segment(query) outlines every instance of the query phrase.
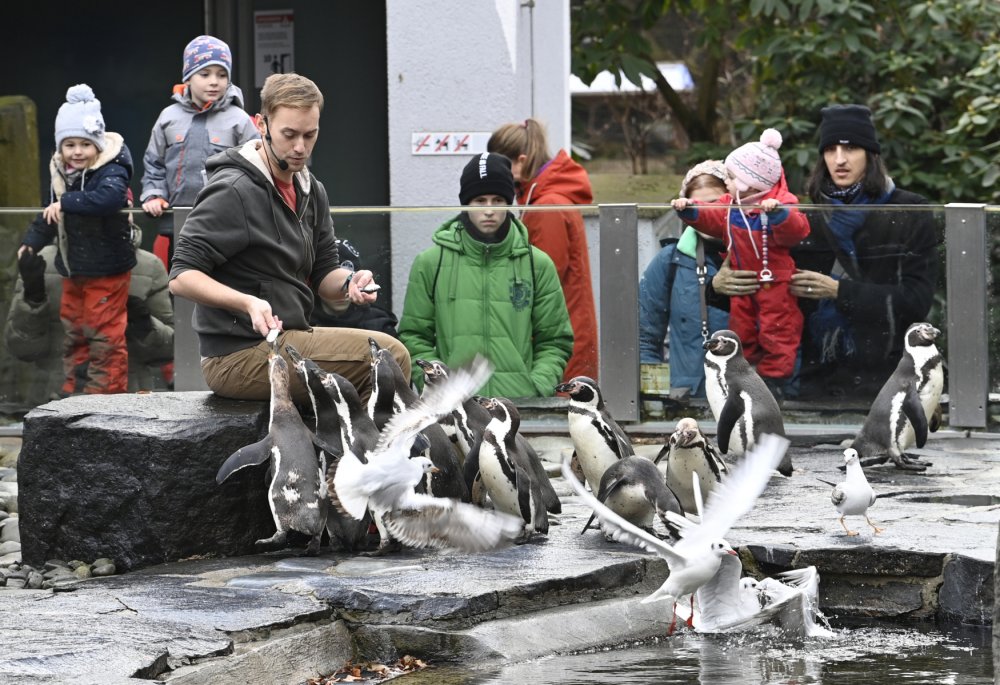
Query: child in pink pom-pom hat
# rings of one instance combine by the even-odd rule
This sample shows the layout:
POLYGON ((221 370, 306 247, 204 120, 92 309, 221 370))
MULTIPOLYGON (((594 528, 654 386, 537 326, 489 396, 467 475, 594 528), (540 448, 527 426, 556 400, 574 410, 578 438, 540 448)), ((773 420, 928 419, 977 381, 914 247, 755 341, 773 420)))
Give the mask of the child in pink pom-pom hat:
POLYGON ((795 208, 799 200, 788 189, 778 151, 783 139, 776 129, 766 129, 758 142, 748 143, 731 152, 725 160, 728 192, 713 203, 702 204, 681 197, 672 202, 682 220, 699 231, 726 242, 731 268, 738 270, 751 270, 758 273, 759 287, 754 291, 730 299, 730 327, 741 339, 745 356, 772 390, 780 388, 793 373, 803 326, 803 318, 795 298, 789 291, 789 281, 796 268, 789 250, 809 234, 808 219, 795 208))

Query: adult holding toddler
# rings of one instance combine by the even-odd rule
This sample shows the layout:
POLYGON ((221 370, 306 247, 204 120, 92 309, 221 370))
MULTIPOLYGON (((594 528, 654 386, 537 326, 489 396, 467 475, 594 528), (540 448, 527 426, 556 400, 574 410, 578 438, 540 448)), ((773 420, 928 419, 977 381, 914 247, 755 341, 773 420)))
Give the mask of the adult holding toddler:
POLYGON ((700 203, 682 197, 671 202, 682 220, 696 229, 726 243, 731 269, 756 272, 757 284, 741 286, 730 300, 730 328, 741 338, 745 356, 772 390, 778 393, 794 372, 803 326, 803 317, 789 286, 796 267, 789 250, 809 234, 809 221, 795 206, 799 200, 788 189, 778 150, 782 142, 781 134, 775 129, 766 129, 758 142, 748 143, 731 152, 725 160, 729 192, 713 203, 700 203))

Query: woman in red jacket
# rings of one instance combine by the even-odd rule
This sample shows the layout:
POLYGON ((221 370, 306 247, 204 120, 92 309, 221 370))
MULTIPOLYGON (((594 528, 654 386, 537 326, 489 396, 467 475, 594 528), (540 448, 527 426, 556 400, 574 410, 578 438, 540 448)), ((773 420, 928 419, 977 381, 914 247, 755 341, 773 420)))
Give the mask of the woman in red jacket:
MULTIPOLYGON (((577 210, 525 212, 521 218, 528 229, 530 242, 548 254, 556 265, 569 313, 574 336, 574 348, 564 374, 565 381, 577 376, 598 377, 598 351, 597 326, 588 249, 582 216, 577 210)), ((586 171, 563 150, 559 150, 554 158, 550 155, 545 129, 539 121, 530 118, 521 123, 504 124, 494 132, 487 144, 487 151, 502 154, 512 160, 512 169, 518 189, 517 200, 518 205, 552 205, 591 204, 593 200, 591 186, 586 171)))

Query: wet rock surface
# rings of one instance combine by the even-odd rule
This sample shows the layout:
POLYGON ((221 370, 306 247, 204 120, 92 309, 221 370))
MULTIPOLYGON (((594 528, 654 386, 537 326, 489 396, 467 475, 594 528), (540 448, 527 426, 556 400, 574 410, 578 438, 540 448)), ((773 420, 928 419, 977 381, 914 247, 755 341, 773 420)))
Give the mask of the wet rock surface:
MULTIPOLYGON (((363 658, 389 660, 409 652, 431 660, 464 659, 521 660, 552 653, 663 634, 670 609, 663 603, 643 605, 638 601, 664 581, 667 566, 656 557, 605 540, 598 531, 579 534, 589 513, 570 493, 562 478, 553 479, 564 510, 546 538, 487 555, 409 551, 383 558, 354 557, 332 552, 311 559, 287 553, 178 561, 110 577, 97 577, 98 561, 120 561, 105 549, 90 567, 93 578, 72 581, 71 590, 0 590, 0 682, 147 682, 151 679, 185 683, 250 681, 274 672, 273 682, 296 682, 337 669, 356 649, 363 658)), ((849 539, 839 524, 826 486, 815 478, 839 481, 842 449, 834 445, 793 446, 796 471, 790 480, 775 478, 756 507, 728 536, 749 571, 769 574, 808 563, 819 566, 823 610, 838 616, 923 617, 981 623, 992 615, 993 568, 1000 507, 982 496, 1000 492, 1000 441, 939 435, 920 453, 935 464, 925 476, 897 472, 893 467, 868 471, 876 492, 897 494, 877 502, 868 513, 886 532, 874 537, 861 519, 848 521, 862 535, 849 539)), ((46 580, 83 567, 54 560, 35 569, 46 580)), ((556 461, 566 442, 549 437, 544 457, 556 461)), ((29 574, 20 569, 4 577, 24 586, 29 574)))

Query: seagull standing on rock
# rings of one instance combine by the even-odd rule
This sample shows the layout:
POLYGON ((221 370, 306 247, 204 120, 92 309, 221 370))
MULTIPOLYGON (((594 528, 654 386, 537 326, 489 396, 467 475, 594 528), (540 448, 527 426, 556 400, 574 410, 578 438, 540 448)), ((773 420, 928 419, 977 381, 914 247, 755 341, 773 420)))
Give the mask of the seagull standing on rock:
POLYGON ((567 458, 562 461, 562 472, 567 481, 588 506, 595 512, 605 531, 618 541, 633 544, 657 554, 666 560, 671 572, 661 587, 644 599, 643 603, 665 600, 673 601, 672 619, 667 634, 672 634, 676 624, 678 600, 691 595, 691 613, 687 624, 693 628, 694 593, 715 576, 725 555, 737 554, 723 537, 741 516, 751 509, 769 481, 772 472, 783 458, 789 443, 784 437, 765 434, 712 494, 700 523, 680 530, 681 540, 675 545, 671 545, 631 524, 600 502, 574 477, 567 458))
POLYGON ((836 484, 820 479, 824 483, 834 487, 830 498, 837 510, 841 514, 840 521, 848 536, 856 536, 860 534, 848 528, 844 520, 847 515, 863 515, 876 536, 883 531, 871 522, 867 514, 868 508, 875 503, 877 497, 867 480, 859 460, 858 452, 853 448, 847 448, 844 453, 844 457, 846 468, 846 475, 844 483, 836 484))

